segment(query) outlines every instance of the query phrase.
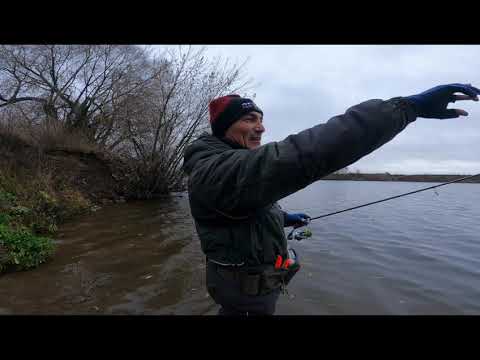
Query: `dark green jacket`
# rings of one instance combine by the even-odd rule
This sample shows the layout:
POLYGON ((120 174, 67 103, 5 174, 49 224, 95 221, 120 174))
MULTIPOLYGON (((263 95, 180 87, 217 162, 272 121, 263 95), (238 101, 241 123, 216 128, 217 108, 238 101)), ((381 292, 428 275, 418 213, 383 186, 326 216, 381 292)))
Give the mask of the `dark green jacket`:
POLYGON ((333 172, 353 163, 389 141, 417 118, 413 106, 403 98, 394 98, 388 101, 370 100, 350 108, 342 115, 334 117, 327 122, 305 130, 278 142, 272 142, 251 150, 236 147, 209 134, 203 134, 186 149, 184 156, 184 169, 189 177, 188 187, 191 210, 203 251, 210 260, 225 264, 246 264, 253 267, 262 264, 273 264, 277 255, 286 256, 287 242, 284 232, 284 214, 276 202, 333 172))

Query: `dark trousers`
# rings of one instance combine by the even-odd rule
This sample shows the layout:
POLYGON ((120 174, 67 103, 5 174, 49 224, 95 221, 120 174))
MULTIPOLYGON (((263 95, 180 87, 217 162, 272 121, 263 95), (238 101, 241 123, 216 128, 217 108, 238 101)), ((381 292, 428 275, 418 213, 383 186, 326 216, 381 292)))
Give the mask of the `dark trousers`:
POLYGON ((234 279, 229 276, 225 276, 225 273, 217 270, 220 266, 207 260, 206 273, 206 280, 208 292, 214 301, 221 306, 217 315, 273 315, 275 311, 276 306, 280 293, 280 289, 266 295, 260 296, 250 296, 241 292, 240 283, 240 279, 234 279))

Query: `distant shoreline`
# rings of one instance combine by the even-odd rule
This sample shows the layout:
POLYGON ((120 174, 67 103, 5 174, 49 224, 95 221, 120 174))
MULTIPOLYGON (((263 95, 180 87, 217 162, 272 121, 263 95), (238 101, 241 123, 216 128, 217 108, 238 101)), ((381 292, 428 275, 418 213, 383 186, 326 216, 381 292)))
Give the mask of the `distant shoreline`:
MULTIPOLYGON (((348 173, 346 174, 331 174, 321 179, 324 180, 340 180, 363 181, 392 181, 415 182, 437 182, 439 183, 452 181, 469 175, 428 175, 424 174, 412 175, 403 175, 384 173, 365 174, 359 173, 348 173)), ((480 176, 476 177, 459 182, 460 183, 480 183, 480 176)))

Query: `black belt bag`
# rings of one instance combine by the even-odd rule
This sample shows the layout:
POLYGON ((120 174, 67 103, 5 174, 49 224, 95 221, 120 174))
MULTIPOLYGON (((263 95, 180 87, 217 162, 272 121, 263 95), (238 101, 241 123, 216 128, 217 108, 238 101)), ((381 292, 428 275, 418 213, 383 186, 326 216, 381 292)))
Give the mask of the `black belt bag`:
POLYGON ((272 266, 268 266, 259 271, 243 269, 227 269, 217 266, 217 272, 225 278, 239 282, 241 292, 246 295, 253 296, 259 296, 266 295, 277 289, 287 286, 296 273, 300 270, 300 265, 297 261, 287 269, 276 269, 272 266))
POLYGON ((296 252, 293 248, 288 248, 289 258, 294 262, 286 269, 282 268, 276 269, 272 266, 266 268, 262 273, 262 285, 260 290, 260 294, 265 294, 270 292, 280 287, 284 292, 287 286, 291 280, 300 269, 300 264, 298 256, 296 252))
POLYGON ((280 288, 284 289, 299 270, 300 269, 300 265, 297 261, 287 269, 275 269, 273 267, 266 269, 262 272, 262 277, 260 293, 259 295, 263 295, 267 294, 276 289, 280 288))

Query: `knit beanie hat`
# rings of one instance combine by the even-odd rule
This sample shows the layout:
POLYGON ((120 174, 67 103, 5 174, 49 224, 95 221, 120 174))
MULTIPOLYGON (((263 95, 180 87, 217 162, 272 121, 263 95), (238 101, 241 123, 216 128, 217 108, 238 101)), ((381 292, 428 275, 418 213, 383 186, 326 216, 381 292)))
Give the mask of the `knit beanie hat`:
POLYGON ((255 111, 263 114, 262 110, 250 99, 241 97, 235 94, 232 94, 214 99, 209 103, 210 123, 213 135, 221 138, 232 124, 244 115, 250 112, 255 111))

